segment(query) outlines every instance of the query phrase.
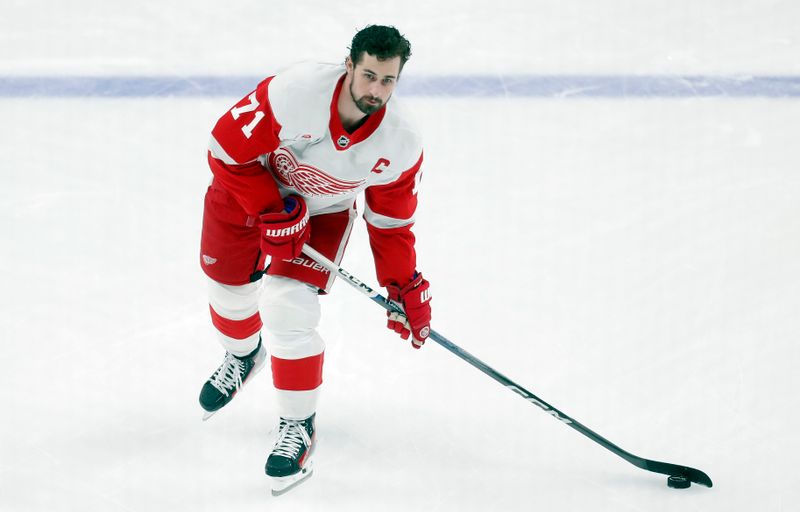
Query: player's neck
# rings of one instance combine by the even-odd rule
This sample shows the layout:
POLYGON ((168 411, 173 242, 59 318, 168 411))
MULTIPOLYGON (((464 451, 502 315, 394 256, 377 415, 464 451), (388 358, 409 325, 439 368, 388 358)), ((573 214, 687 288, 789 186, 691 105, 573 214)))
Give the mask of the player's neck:
POLYGON ((341 86, 342 88, 339 95, 337 106, 338 113, 343 127, 347 132, 351 133, 364 123, 368 116, 360 110, 353 100, 349 92, 349 80, 345 79, 341 86))

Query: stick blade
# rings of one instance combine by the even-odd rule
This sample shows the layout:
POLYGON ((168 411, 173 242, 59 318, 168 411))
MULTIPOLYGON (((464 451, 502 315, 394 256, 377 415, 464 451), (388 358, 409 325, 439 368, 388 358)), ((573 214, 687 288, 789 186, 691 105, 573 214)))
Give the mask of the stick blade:
POLYGON ((693 483, 703 485, 709 488, 713 486, 712 480, 707 474, 700 470, 686 466, 655 461, 648 460, 644 469, 654 472, 667 475, 681 475, 686 477, 693 483))

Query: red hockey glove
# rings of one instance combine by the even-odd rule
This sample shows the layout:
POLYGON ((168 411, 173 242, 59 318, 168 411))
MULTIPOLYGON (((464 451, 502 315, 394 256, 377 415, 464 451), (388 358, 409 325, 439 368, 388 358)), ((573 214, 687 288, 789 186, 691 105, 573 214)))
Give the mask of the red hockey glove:
POLYGON ((387 284, 388 298, 404 310, 404 314, 393 312, 387 312, 388 319, 387 327, 401 335, 402 339, 408 339, 411 334, 412 346, 418 349, 423 345, 430 332, 431 310, 430 303, 431 297, 429 289, 429 282, 424 279, 421 274, 416 274, 414 280, 408 285, 401 289, 397 285, 387 284))
POLYGON ((291 259, 300 255, 303 246, 310 238, 309 215, 305 202, 300 196, 290 195, 284 198, 284 211, 273 213, 265 213, 259 216, 261 233, 261 253, 280 259, 291 259))

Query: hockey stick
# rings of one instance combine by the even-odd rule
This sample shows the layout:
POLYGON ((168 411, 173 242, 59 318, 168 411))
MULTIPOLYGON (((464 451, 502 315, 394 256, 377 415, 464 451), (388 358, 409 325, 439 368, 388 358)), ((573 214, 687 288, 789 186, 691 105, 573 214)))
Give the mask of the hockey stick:
MULTIPOLYGON (((432 329, 429 338, 471 365, 555 418, 624 459, 635 466, 648 471, 668 475, 668 485, 672 487, 685 488, 692 482, 712 487, 712 480, 702 471, 686 466, 650 460, 629 453, 557 409, 453 343, 432 329)), ((331 272, 335 274, 388 311, 403 313, 400 308, 351 274, 306 244, 303 248, 303 252, 331 272)))

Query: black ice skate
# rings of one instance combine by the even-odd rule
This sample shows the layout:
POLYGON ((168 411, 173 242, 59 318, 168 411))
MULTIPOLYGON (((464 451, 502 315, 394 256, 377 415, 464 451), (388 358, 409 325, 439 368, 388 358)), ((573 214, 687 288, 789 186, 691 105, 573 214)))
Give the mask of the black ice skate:
POLYGON ((313 467, 311 456, 315 447, 315 441, 314 414, 303 420, 293 420, 281 418, 276 442, 266 462, 265 473, 272 479, 272 496, 278 496, 288 491, 312 475, 313 467))
POLYGON ((238 390, 263 367, 266 359, 266 350, 259 339, 258 347, 247 356, 239 357, 227 352, 222 363, 203 386, 199 398, 200 405, 205 410, 203 421, 209 418, 233 399, 238 390))

